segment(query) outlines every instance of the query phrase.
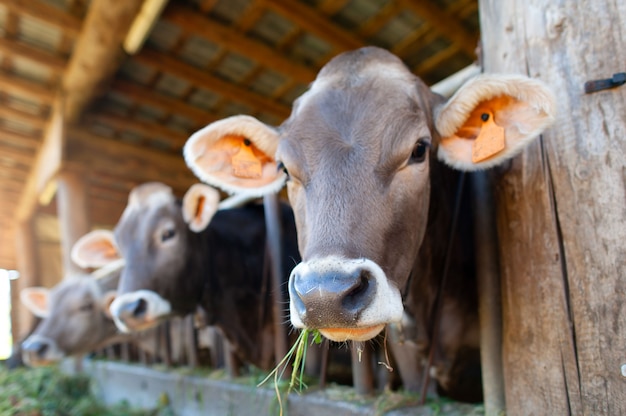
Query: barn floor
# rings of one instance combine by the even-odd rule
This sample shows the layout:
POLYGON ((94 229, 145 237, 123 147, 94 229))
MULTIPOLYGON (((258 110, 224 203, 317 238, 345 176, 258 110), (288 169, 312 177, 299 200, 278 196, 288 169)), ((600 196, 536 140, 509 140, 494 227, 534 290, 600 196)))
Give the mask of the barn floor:
MULTIPOLYGON (((205 377, 188 375, 116 362, 84 360, 83 371, 91 376, 96 397, 109 406, 126 400, 133 408, 152 409, 167 403, 176 416, 220 416, 229 415, 246 416, 279 415, 279 409, 274 390, 266 387, 257 388, 254 382, 247 381, 228 381, 205 377)), ((385 394, 371 398, 358 397, 348 388, 330 387, 323 391, 315 391, 311 389, 301 394, 292 393, 289 397, 285 415, 292 416, 326 415, 341 416, 384 415, 392 416, 477 415, 485 414, 483 406, 472 405, 449 402, 430 402, 423 406, 398 407, 406 403, 399 394, 385 394)), ((63 363, 63 371, 73 372, 74 362, 70 360, 63 363)))

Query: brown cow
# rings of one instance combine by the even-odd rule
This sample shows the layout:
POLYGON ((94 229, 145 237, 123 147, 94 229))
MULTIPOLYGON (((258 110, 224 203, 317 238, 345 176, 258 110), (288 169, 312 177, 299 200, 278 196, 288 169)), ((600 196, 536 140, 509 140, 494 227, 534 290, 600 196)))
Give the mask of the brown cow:
MULTIPOLYGON (((123 334, 119 332, 108 310, 109 305, 113 301, 122 270, 122 263, 118 261, 111 262, 105 258, 84 260, 82 249, 85 243, 96 242, 93 238, 83 238, 73 247, 72 258, 83 266, 103 265, 108 263, 106 267, 89 274, 81 274, 65 279, 51 289, 40 287, 25 288, 20 293, 21 301, 33 314, 42 319, 33 332, 21 345, 22 359, 28 365, 33 367, 53 364, 66 357, 89 353, 101 348, 121 342, 130 342, 144 352, 163 361, 165 351, 158 348, 158 333, 156 328, 133 334, 123 334)), ((168 325, 172 338, 171 350, 173 362, 180 362, 185 346, 180 335, 184 322, 181 318, 173 318, 168 325)), ((94 232, 99 238, 108 234, 103 229, 94 232)), ((110 252, 105 254, 111 256, 110 252)))
MULTIPOLYGON (((270 289, 266 266, 266 227, 263 205, 252 204, 230 209, 219 209, 219 191, 202 184, 196 184, 189 189, 182 201, 176 198, 171 188, 161 183, 140 184, 131 191, 128 204, 115 229, 115 242, 119 247, 119 254, 126 262, 118 288, 118 295, 111 307, 111 313, 118 327, 125 333, 149 328, 173 316, 181 316, 193 312, 199 307, 206 313, 209 324, 219 327, 242 360, 263 369, 274 367, 274 330, 270 289)), ((284 252, 282 265, 285 284, 292 267, 299 261, 296 240, 293 213, 287 205, 283 204, 280 211, 284 252)), ((99 251, 114 252, 116 244, 99 244, 99 251)), ((98 252, 98 238, 93 239, 93 250, 98 252)))
MULTIPOLYGON (((287 190, 296 218, 299 247, 303 260, 292 272, 289 283, 291 322, 297 328, 316 328, 331 340, 368 340, 379 334, 386 325, 414 322, 424 348, 428 345, 429 310, 440 276, 437 271, 442 260, 441 240, 445 240, 450 218, 445 208, 439 205, 455 188, 448 167, 467 171, 490 168, 516 155, 553 121, 554 97, 542 83, 522 76, 482 75, 468 82, 449 100, 436 94, 408 70, 401 60, 383 49, 369 47, 341 54, 328 62, 307 91, 295 101, 290 117, 276 130, 243 115, 215 122, 191 136, 184 149, 186 163, 203 181, 234 191, 273 187, 287 178, 287 190)), ((444 295, 443 328, 455 328, 441 338, 441 370, 451 372, 451 363, 466 347, 477 348, 473 293, 450 287, 444 295)), ((447 374, 438 374, 443 381, 447 374)))

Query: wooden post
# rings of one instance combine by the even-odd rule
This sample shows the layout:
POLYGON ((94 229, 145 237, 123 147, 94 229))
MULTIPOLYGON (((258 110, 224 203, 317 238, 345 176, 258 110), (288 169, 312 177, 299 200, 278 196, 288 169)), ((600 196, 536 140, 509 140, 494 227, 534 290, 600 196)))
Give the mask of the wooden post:
POLYGON ((26 287, 35 286, 39 284, 37 255, 35 241, 35 234, 31 221, 27 221, 19 224, 17 228, 16 237, 16 257, 18 270, 20 274, 19 278, 11 285, 12 295, 12 335, 14 343, 18 343, 29 333, 35 322, 35 318, 32 314, 19 300, 19 292, 26 287))
POLYGON ((626 379, 619 368, 626 363, 626 314, 624 310, 626 287, 626 192, 624 173, 626 162, 626 88, 622 86, 590 94, 584 92, 585 81, 607 78, 626 69, 626 50, 622 39, 626 23, 626 3, 604 0, 559 1, 539 0, 479 0, 485 71, 524 73, 544 80, 555 92, 559 109, 556 123, 540 140, 512 162, 496 182, 497 214, 503 294, 503 359, 507 415, 569 414, 606 415, 626 414, 626 379))
POLYGON ((61 241, 64 276, 68 276, 80 272, 81 268, 74 264, 71 259, 70 255, 72 247, 77 240, 85 234, 90 231, 90 224, 87 195, 86 192, 86 185, 83 179, 78 173, 71 171, 65 171, 58 175, 58 188, 57 197, 59 224, 61 231, 61 241))

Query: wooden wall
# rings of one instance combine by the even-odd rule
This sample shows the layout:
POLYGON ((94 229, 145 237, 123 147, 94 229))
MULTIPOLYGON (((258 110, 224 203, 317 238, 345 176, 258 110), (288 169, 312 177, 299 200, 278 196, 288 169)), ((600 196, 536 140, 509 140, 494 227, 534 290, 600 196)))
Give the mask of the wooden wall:
POLYGON ((508 415, 611 415, 626 414, 626 377, 620 372, 626 356, 626 86, 589 94, 584 93, 585 81, 609 77, 626 69, 625 29, 626 25, 626 2, 602 0, 559 1, 539 0, 480 0, 480 8, 485 72, 524 73, 543 80, 553 87, 559 107, 556 125, 545 133, 542 139, 500 173, 496 188, 503 292, 503 361, 508 415))

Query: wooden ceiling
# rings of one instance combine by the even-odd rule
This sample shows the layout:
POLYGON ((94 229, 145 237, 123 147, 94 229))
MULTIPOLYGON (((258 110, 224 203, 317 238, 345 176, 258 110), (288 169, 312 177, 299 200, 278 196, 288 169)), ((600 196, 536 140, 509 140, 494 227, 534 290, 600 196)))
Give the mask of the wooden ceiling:
POLYGON ((111 22, 106 0, 0 0, 0 227, 0 268, 16 268, 16 227, 19 220, 57 215, 54 198, 46 207, 37 202, 43 189, 32 184, 47 160, 36 161, 58 108, 67 122, 61 169, 79 172, 87 184, 91 220, 94 225, 112 225, 118 220, 131 187, 148 180, 168 183, 179 194, 196 181, 181 158, 181 149, 189 134, 212 121, 234 114, 251 114, 271 124, 278 124, 289 115, 291 102, 307 88, 317 72, 334 54, 366 45, 378 45, 392 51, 430 85, 473 63, 479 34, 476 0, 170 0, 140 51, 131 56, 122 52, 121 43, 142 2, 138 0, 118 2, 127 8, 111 22), (92 72, 102 73, 99 79, 89 78, 92 72), (107 26, 107 31, 89 30, 107 26))

